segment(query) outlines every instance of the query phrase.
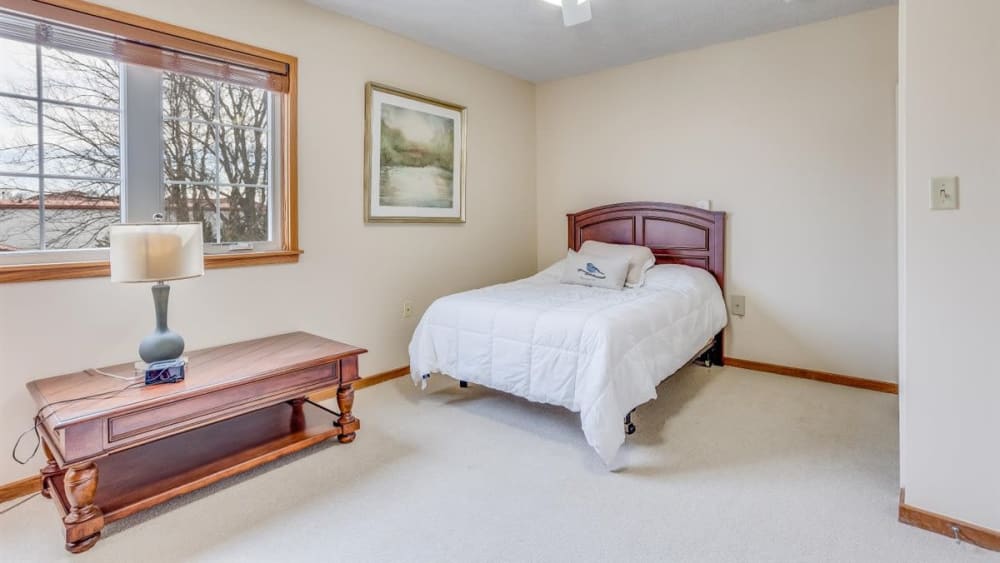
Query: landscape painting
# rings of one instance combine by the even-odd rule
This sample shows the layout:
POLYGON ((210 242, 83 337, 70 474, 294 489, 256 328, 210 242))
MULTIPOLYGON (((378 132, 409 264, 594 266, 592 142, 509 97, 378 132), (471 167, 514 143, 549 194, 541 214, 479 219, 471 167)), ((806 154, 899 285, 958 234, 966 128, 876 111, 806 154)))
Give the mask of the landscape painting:
POLYGON ((370 222, 464 222, 464 129, 465 108, 381 85, 369 84, 367 88, 365 197, 366 201, 366 220, 370 222))
POLYGON ((454 164, 454 121, 442 117, 383 103, 381 113, 380 174, 380 202, 382 206, 452 208, 455 196, 453 186, 454 164))

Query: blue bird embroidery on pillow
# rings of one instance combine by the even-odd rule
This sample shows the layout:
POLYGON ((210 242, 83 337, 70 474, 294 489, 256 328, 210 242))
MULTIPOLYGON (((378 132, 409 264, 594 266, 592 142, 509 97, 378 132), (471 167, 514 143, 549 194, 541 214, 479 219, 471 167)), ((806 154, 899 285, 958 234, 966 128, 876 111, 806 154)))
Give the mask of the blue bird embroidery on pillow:
POLYGON ((605 279, 606 275, 597 267, 592 263, 588 262, 586 265, 586 269, 578 268, 578 271, 582 273, 586 276, 598 279, 605 279))

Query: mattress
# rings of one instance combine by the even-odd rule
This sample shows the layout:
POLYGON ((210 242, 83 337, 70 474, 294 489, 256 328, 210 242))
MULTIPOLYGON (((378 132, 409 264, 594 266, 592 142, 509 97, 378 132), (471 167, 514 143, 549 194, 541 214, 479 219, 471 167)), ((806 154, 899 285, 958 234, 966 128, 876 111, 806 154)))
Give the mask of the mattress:
POLYGON ((562 406, 580 414, 581 426, 587 441, 607 465, 612 463, 625 438, 623 419, 634 407, 657 397, 656 386, 692 359, 728 323, 723 295, 713 276, 705 270, 679 265, 658 265, 649 270, 642 288, 614 290, 559 283, 562 261, 536 275, 517 281, 446 296, 435 301, 422 316, 409 346, 411 377, 422 387, 431 374, 441 374, 526 398, 531 401, 562 406))

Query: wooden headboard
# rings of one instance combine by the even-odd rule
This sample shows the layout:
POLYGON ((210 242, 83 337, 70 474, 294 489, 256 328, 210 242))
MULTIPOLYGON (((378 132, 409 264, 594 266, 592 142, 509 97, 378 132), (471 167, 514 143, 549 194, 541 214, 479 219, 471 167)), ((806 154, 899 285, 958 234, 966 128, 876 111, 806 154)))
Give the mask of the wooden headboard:
MULTIPOLYGON (((602 206, 567 215, 568 219, 568 246, 577 251, 585 241, 592 240, 610 243, 647 246, 654 252, 657 264, 682 264, 702 268, 712 273, 723 290, 725 279, 725 213, 676 204, 649 202, 631 202, 602 206)), ((713 361, 722 365, 722 336, 720 332, 712 356, 713 361)))

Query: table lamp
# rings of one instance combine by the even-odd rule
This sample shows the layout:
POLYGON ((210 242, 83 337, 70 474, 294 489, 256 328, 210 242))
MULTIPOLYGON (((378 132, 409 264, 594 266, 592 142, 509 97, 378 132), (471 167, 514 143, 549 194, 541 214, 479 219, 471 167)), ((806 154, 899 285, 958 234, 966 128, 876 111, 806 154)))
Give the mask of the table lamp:
POLYGON ((156 318, 156 330, 142 340, 139 347, 139 354, 142 360, 148 364, 181 358, 184 350, 184 342, 182 337, 168 328, 167 321, 169 286, 166 281, 196 277, 204 274, 202 223, 158 223, 112 225, 110 229, 110 247, 111 281, 121 283, 155 282, 152 289, 156 318))

